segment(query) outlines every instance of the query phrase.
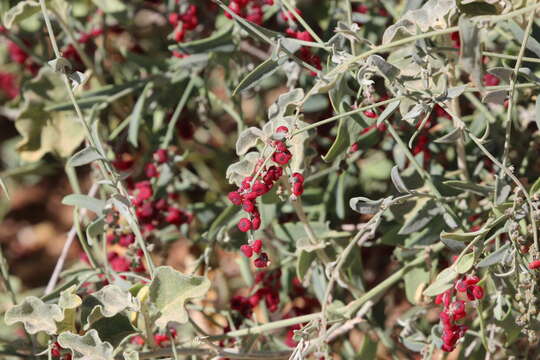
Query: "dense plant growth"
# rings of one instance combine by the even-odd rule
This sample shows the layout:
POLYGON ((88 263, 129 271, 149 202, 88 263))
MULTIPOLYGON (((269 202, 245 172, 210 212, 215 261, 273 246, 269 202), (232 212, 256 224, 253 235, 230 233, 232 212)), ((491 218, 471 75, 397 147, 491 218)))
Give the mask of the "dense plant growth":
MULTIPOLYGON (((447 354, 475 359, 538 358, 540 249, 540 2, 533 0, 393 0, 389 1, 321 0, 23 0, 0 0, 0 119, 3 128, 0 169, 2 229, 0 258, 1 282, 0 354, 3 358, 92 359, 216 358, 221 359, 305 359, 441 358, 447 354), (51 182, 62 195, 61 203, 45 195, 41 200, 60 212, 70 207, 70 228, 51 272, 35 264, 31 271, 47 277, 33 286, 18 279, 16 268, 30 233, 10 230, 22 221, 15 207, 19 193, 51 182)), ((28 210, 28 220, 47 217, 28 210)))

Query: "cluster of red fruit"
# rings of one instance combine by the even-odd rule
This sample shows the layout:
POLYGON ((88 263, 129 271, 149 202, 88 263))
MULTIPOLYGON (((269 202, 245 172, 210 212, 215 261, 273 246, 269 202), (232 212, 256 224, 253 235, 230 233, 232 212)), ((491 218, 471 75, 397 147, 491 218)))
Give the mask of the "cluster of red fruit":
POLYGON ((56 342, 52 345, 51 352, 51 356, 54 358, 60 358, 63 360, 70 360, 73 358, 72 357, 71 353, 67 353, 64 351, 61 350, 65 350, 66 349, 62 348, 58 342, 56 342), (64 352, 63 356, 62 354, 64 352))
MULTIPOLYGON (((62 49, 62 56, 67 59, 71 61, 76 68, 80 68, 82 61, 80 56, 78 52, 73 44, 69 44, 62 49)), ((89 44, 91 40, 93 40, 103 34, 103 29, 99 28, 96 28, 87 33, 83 32, 80 33, 77 42, 82 45, 89 44)))
POLYGON ((255 254, 260 254, 258 258, 254 260, 255 267, 260 268, 264 268, 268 266, 269 262, 268 255, 264 252, 261 253, 262 247, 262 240, 258 239, 249 244, 245 244, 240 247, 240 249, 247 258, 251 258, 255 254))
MULTIPOLYGON (((260 173, 261 181, 252 176, 248 176, 243 180, 239 189, 228 194, 228 199, 235 205, 242 206, 243 210, 249 214, 250 218, 245 217, 241 219, 238 224, 239 230, 243 232, 259 229, 261 222, 260 214, 255 202, 257 198, 267 193, 283 175, 283 167, 287 165, 293 156, 288 149, 284 140, 274 140, 271 145, 275 148, 272 157, 272 161, 276 164, 263 169, 260 173)), ((300 196, 304 190, 303 186, 304 178, 302 174, 298 173, 293 173, 290 180, 292 184, 292 194, 295 196, 300 196)), ((285 134, 289 132, 288 127, 281 126, 276 129, 277 134, 285 134)))
MULTIPOLYGON (((39 65, 33 61, 27 53, 18 45, 14 42, 8 40, 8 52, 12 61, 21 65, 33 75, 36 75, 39 69, 39 65)), ((28 46, 31 44, 27 41, 23 39, 23 43, 28 46)), ((6 30, 2 30, 5 32, 6 30)))
MULTIPOLYGON (((299 58, 319 70, 322 70, 321 58, 313 53, 310 47, 304 46, 300 48, 299 58)), ((310 42, 314 41, 311 35, 306 31, 296 31, 289 27, 286 31, 287 35, 302 41, 310 42)), ((314 71, 309 73, 313 76, 317 75, 314 71)))
POLYGON ((183 42, 187 32, 196 28, 199 23, 199 20, 197 14, 197 7, 194 5, 189 5, 186 10, 182 13, 173 13, 169 14, 168 19, 169 23, 174 29, 174 40, 177 42, 183 42))
MULTIPOLYGON (((154 334, 153 339, 156 346, 161 347, 170 346, 170 337, 171 337, 176 340, 177 334, 177 330, 173 328, 169 328, 167 332, 171 335, 170 336, 166 333, 160 333, 154 334)), ((138 335, 131 338, 130 342, 133 344, 137 345, 142 346, 145 344, 145 339, 141 336, 138 335)))
POLYGON ((193 218, 191 214, 169 203, 169 200, 177 200, 179 196, 177 192, 173 191, 167 186, 168 193, 163 197, 157 199, 153 191, 152 180, 159 178, 159 166, 174 166, 169 160, 170 158, 167 149, 158 149, 153 155, 153 162, 148 163, 145 168, 145 174, 148 179, 134 183, 131 188, 131 195, 134 196, 132 202, 136 209, 136 214, 144 233, 148 233, 154 230, 170 225, 180 226, 184 224, 190 224, 193 218))
POLYGON ((457 280, 454 287, 435 297, 435 303, 439 305, 443 303, 444 309, 439 315, 443 326, 442 341, 443 341, 442 350, 449 353, 455 349, 457 341, 464 335, 468 328, 467 326, 456 323, 467 315, 466 310, 466 301, 457 299, 458 294, 462 293, 466 294, 465 299, 469 301, 479 300, 484 297, 484 291, 482 287, 476 284, 481 280, 476 276, 467 276, 457 280))
POLYGON ((231 309, 238 311, 243 318, 251 318, 253 313, 253 309, 258 306, 260 302, 264 299, 265 304, 267 309, 271 312, 277 311, 280 302, 279 293, 281 286, 280 279, 282 270, 278 269, 274 271, 262 271, 257 273, 255 277, 255 285, 251 292, 256 288, 257 290, 249 297, 239 295, 235 296, 231 299, 231 309))
MULTIPOLYGON (((231 0, 228 7, 233 12, 237 15, 245 19, 258 25, 262 25, 264 13, 262 8, 265 4, 270 6, 274 4, 274 0, 231 0)), ((227 12, 225 14, 227 18, 232 19, 232 15, 227 12)))

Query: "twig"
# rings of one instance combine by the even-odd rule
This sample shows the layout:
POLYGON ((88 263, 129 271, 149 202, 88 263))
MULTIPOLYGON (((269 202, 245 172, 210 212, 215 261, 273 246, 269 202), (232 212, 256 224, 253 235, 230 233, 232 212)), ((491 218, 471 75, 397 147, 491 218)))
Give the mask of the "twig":
MULTIPOLYGON (((58 281, 59 276, 62 270, 70 248, 77 234, 77 229, 75 223, 70 230, 59 257, 56 264, 53 272, 45 290, 44 295, 47 295, 51 293, 55 287, 58 281)), ((87 195, 92 198, 96 193, 99 186, 98 184, 94 183, 89 191, 87 195)), ((87 212, 87 208, 80 208, 80 217, 85 216, 87 212)))
MULTIPOLYGON (((528 38, 531 31, 532 26, 535 15, 535 11, 532 11, 529 17, 528 23, 526 28, 524 34, 522 42, 516 63, 514 67, 513 73, 510 79, 509 103, 507 111, 506 124, 505 139, 503 156, 502 161, 502 166, 506 167, 508 161, 510 148, 510 142, 512 126, 512 114, 514 109, 515 101, 515 92, 517 79, 519 71, 525 51, 528 38)), ((502 176, 503 172, 503 168, 501 168, 500 173, 502 176)))

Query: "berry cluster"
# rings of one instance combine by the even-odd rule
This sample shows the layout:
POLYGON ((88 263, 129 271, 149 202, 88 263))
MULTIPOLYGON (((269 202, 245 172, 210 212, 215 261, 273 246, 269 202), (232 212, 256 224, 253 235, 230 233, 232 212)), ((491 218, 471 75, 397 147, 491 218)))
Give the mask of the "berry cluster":
POLYGON ((261 252, 262 248, 262 240, 258 239, 249 244, 245 244, 240 247, 240 249, 247 258, 251 258, 255 254, 260 254, 258 258, 254 260, 255 267, 260 268, 264 268, 269 265, 269 261, 268 256, 265 252, 261 252))
POLYGON ((56 342, 52 345, 51 350, 51 355, 53 358, 57 358, 63 360, 70 360, 73 358, 72 357, 71 353, 65 351, 65 349, 61 347, 59 343, 57 342, 56 342))
MULTIPOLYGON (((300 48, 299 58, 309 64, 313 66, 319 70, 322 70, 321 58, 313 53, 310 47, 304 46, 300 48)), ((289 27, 286 31, 287 35, 302 41, 310 42, 314 41, 311 35, 306 31, 296 31, 289 27)), ((315 72, 309 73, 313 76, 317 76, 315 72)))
MULTIPOLYGON (((154 334, 153 339, 156 346, 161 347, 170 346, 170 336, 171 337, 176 340, 177 334, 177 330, 174 328, 169 328, 168 333, 160 333, 154 334)), ((142 346, 145 344, 145 340, 142 336, 138 335, 139 336, 134 336, 130 341, 131 343, 137 345, 142 346)))
POLYGON ((484 291, 482 287, 476 284, 481 280, 476 276, 467 276, 457 280, 454 287, 437 296, 435 299, 436 304, 444 306, 444 310, 439 314, 443 326, 442 341, 443 341, 442 350, 449 353, 455 349, 457 341, 464 335, 468 328, 464 325, 456 323, 467 315, 466 310, 466 301, 481 300, 484 296, 484 291), (465 300, 458 299, 459 293, 466 294, 465 300))
MULTIPOLYGON (((284 140, 274 140, 271 144, 274 149, 271 160, 276 164, 265 168, 255 170, 260 170, 260 181, 252 176, 248 176, 243 180, 239 189, 228 194, 228 199, 235 205, 242 206, 243 210, 249 214, 249 218, 245 217, 241 219, 238 224, 239 231, 246 232, 253 230, 258 230, 261 223, 260 213, 256 205, 256 199, 271 190, 274 185, 283 175, 283 167, 287 165, 293 156, 288 149, 284 140)), ((301 195, 304 190, 303 186, 304 180, 303 175, 299 173, 293 173, 290 179, 292 186, 292 195, 296 197, 301 195)), ((276 129, 277 134, 285 134, 289 132, 288 127, 281 126, 276 129)))
MULTIPOLYGON (((78 52, 73 44, 69 44, 62 49, 62 56, 67 59, 71 61, 73 66, 77 69, 82 69, 82 61, 80 56, 78 52)), ((78 36, 77 42, 82 45, 86 45, 93 46, 91 50, 95 50, 95 45, 90 43, 90 41, 95 39, 103 34, 103 29, 99 28, 96 28, 87 33, 83 32, 79 33, 79 38, 78 36)), ((90 49, 86 49, 87 51, 90 49)))
MULTIPOLYGON (((178 194, 167 186, 167 193, 158 198, 154 192, 152 180, 159 178, 160 166, 171 166, 175 165, 170 161, 170 155, 166 149, 158 149, 153 155, 153 161, 146 165, 144 171, 146 179, 136 182, 128 177, 127 182, 137 218, 140 224, 144 236, 149 238, 154 230, 159 230, 171 225, 179 227, 184 224, 190 224, 193 218, 191 214, 179 208, 172 202, 178 199, 178 194)), ((107 243, 112 246, 119 246, 127 250, 122 250, 123 255, 116 251, 109 251, 108 256, 108 262, 113 270, 119 272, 131 271, 141 273, 147 272, 143 262, 143 251, 134 247, 135 237, 128 226, 121 221, 119 213, 112 209, 106 216, 106 235, 107 243)), ((134 163, 132 157, 127 154, 123 154, 112 163, 119 170, 125 171, 130 170, 134 163)))
MULTIPOLYGON (((264 5, 268 5, 270 6, 274 4, 273 0, 231 0, 228 7, 233 12, 237 15, 245 19, 258 25, 262 24, 264 15, 263 8, 264 5)), ((232 19, 232 15, 227 12, 225 14, 227 18, 232 19)))
POLYGON ((197 15, 197 7, 194 5, 189 5, 186 10, 182 13, 173 13, 169 14, 168 19, 170 25, 174 28, 173 33, 174 40, 177 42, 181 42, 184 41, 187 31, 193 30, 197 27, 199 23, 199 19, 197 15))
POLYGON ((249 297, 239 295, 235 296, 231 299, 231 309, 238 311, 243 318, 251 318, 253 313, 253 309, 258 306, 263 299, 267 309, 271 312, 277 311, 280 302, 279 293, 281 286, 280 280, 281 274, 281 270, 272 271, 262 271, 257 273, 255 277, 255 285, 251 292, 256 288, 257 290, 249 297))

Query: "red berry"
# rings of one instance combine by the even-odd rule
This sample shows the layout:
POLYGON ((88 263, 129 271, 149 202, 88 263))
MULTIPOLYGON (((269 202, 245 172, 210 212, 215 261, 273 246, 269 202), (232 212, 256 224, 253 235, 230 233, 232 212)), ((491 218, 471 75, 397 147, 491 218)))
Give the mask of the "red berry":
POLYGON ((378 115, 372 110, 366 110, 365 112, 364 110, 364 115, 369 118, 377 118, 378 115))
POLYGON ((285 151, 287 152, 275 152, 273 155, 272 160, 278 164, 281 165, 286 165, 290 160, 292 156, 289 151, 285 151))
POLYGON ((253 254, 253 249, 249 245, 245 244, 241 246, 240 249, 244 255, 248 258, 251 258, 253 254))
POLYGON ((261 252, 262 246, 262 240, 260 239, 258 239, 254 241, 251 247, 255 253, 259 254, 261 252))
POLYGON ((294 183, 304 183, 304 176, 300 173, 296 172, 292 174, 291 178, 291 182, 294 183))
POLYGON ((157 168, 155 164, 151 163, 150 163, 146 165, 145 173, 148 178, 152 178, 160 176, 157 168))
POLYGON ((261 196, 267 192, 268 190, 267 186, 263 183, 259 181, 258 181, 253 185, 252 190, 252 191, 258 194, 258 196, 261 196))
POLYGON ((255 216, 252 221, 252 226, 253 230, 258 230, 261 224, 261 220, 260 216, 255 216))
POLYGON ((303 194, 304 190, 303 183, 295 183, 293 186, 292 191, 295 196, 301 196, 303 194))
POLYGON ((158 149, 153 155, 154 160, 160 164, 167 162, 168 158, 168 154, 166 149, 158 149))
POLYGON ((531 262, 530 262, 528 266, 530 270, 536 269, 540 267, 540 260, 535 260, 531 262))
POLYGON ((233 191, 228 194, 228 199, 235 205, 241 205, 242 203, 242 197, 237 191, 233 191))
POLYGON ((240 231, 245 232, 249 231, 251 229, 252 225, 251 221, 247 218, 241 218, 237 226, 240 231))
POLYGON ((475 298, 479 300, 483 298, 484 294, 484 291, 482 287, 480 286, 474 286, 472 290, 472 292, 475 298))
POLYGON ((253 212, 255 210, 255 206, 253 202, 249 200, 244 200, 242 203, 242 207, 244 210, 245 211, 249 213, 253 212))
POLYGON ((288 133, 289 129, 285 126, 279 126, 276 130, 277 133, 284 132, 284 133, 288 133))
POLYGON ((470 276, 466 278, 465 281, 467 285, 476 285, 480 280, 478 276, 470 276))
POLYGON ((260 255, 254 262, 255 267, 260 268, 264 268, 268 266, 269 261, 268 256, 267 254, 263 252, 260 255))

